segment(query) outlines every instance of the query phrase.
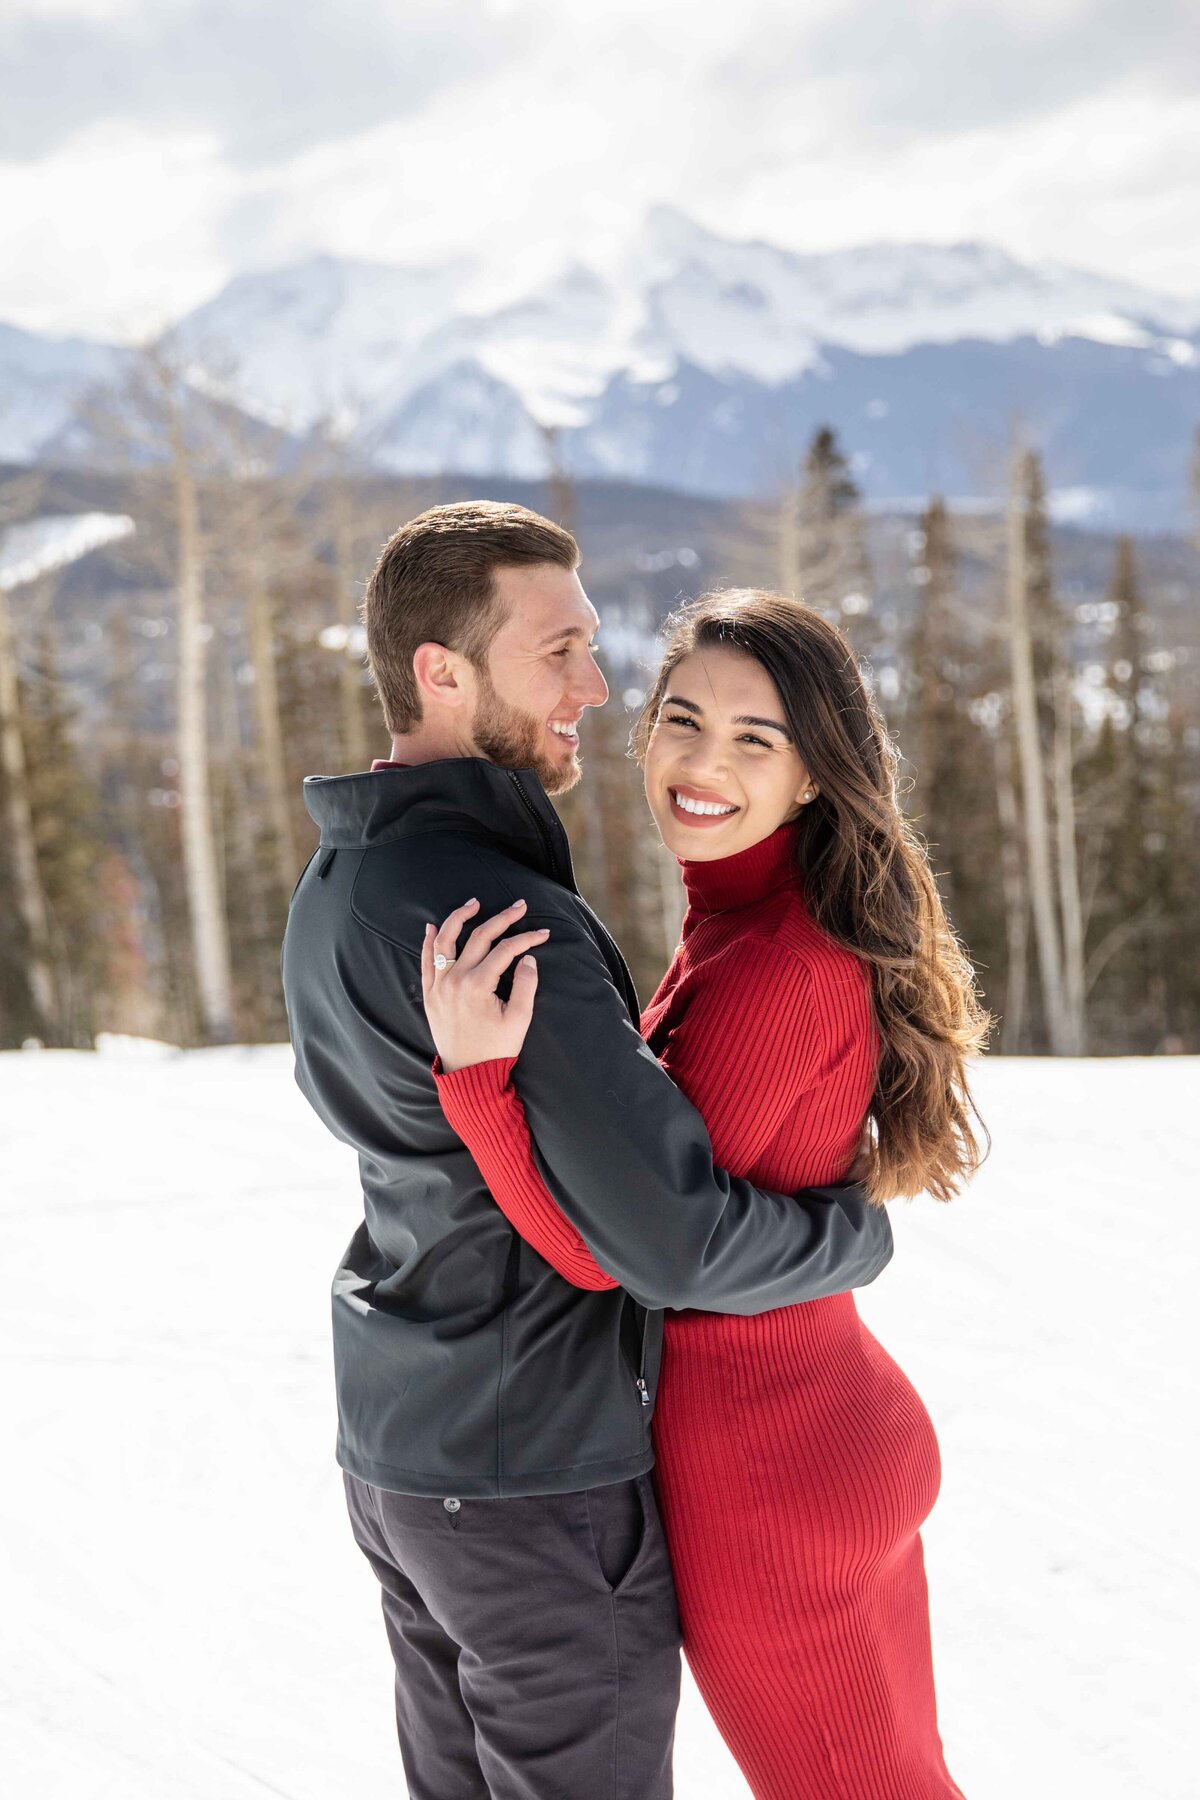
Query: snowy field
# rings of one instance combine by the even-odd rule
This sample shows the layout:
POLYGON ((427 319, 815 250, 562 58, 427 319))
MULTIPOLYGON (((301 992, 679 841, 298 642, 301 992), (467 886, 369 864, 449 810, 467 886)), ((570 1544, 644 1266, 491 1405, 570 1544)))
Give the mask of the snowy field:
MULTIPOLYGON (((328 1278, 357 1218, 353 1162, 305 1110, 284 1049, 139 1054, 107 1052, 0 1055, 0 1196, 6 1293, 1 1327, 6 1475, 0 1495, 0 1765, 14 1800, 398 1800, 404 1786, 392 1735, 389 1663, 372 1578, 351 1542, 335 1467, 327 1318, 328 1278)), ((995 1153, 965 1201, 894 1206, 897 1258, 861 1303, 867 1320, 919 1386, 940 1431, 944 1491, 926 1533, 942 1726, 951 1768, 971 1800, 1192 1800, 1200 1794, 1194 1701, 1197 1579, 1192 1303, 1199 1277, 1200 1060, 992 1063, 978 1081, 995 1153)), ((685 1690, 676 1760, 678 1800, 745 1800, 747 1791, 691 1689, 685 1690)))

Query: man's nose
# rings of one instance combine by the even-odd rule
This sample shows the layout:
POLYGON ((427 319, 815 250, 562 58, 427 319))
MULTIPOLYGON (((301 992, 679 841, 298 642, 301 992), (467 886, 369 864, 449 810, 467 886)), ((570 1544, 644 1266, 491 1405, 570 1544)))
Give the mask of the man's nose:
POLYGON ((609 688, 603 673, 594 657, 589 654, 579 691, 579 703, 588 706, 599 706, 604 704, 609 696, 609 688))

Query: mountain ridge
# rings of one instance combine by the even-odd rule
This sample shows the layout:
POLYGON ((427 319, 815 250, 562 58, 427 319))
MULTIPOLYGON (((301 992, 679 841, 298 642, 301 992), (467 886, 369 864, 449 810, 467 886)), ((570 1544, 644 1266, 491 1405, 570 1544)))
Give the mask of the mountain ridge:
MULTIPOLYGON (((699 493, 740 495, 787 477, 816 423, 831 422, 855 457, 859 482, 872 499, 927 490, 930 466, 943 465, 946 491, 962 497, 981 478, 963 444, 970 435, 1004 441, 1016 425, 1047 454, 1051 484, 1093 496, 1096 521, 1119 522, 1126 514, 1170 525, 1182 506, 1188 440, 1200 416, 1200 303, 1056 263, 1032 265, 981 239, 950 245, 877 243, 824 252, 797 252, 760 240, 726 239, 674 209, 659 207, 608 265, 576 255, 543 280, 524 284, 514 275, 498 294, 494 276, 471 259, 414 267, 317 254, 276 269, 237 275, 165 334, 168 349, 212 373, 239 407, 300 440, 332 419, 351 451, 367 463, 405 474, 449 465, 479 475, 538 476, 552 462, 572 473, 661 479, 699 493)), ((56 386, 54 341, 0 326, 0 378, 15 396, 15 432, 0 411, 0 455, 33 458, 63 435, 80 376, 129 354, 117 346, 63 349, 56 386), (54 428, 38 435, 38 406, 54 428)))

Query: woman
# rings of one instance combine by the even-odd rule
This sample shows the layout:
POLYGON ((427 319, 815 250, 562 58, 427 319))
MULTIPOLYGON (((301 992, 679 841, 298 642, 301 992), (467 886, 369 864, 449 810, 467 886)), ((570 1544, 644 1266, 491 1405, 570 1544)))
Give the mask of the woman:
MULTIPOLYGON (((720 1165, 777 1191, 838 1181, 852 1165, 866 1118, 874 1127, 867 1191, 876 1203, 926 1190, 946 1200, 979 1163, 964 1065, 986 1034, 969 966, 946 921, 927 862, 896 804, 894 751, 845 640, 807 605, 748 589, 706 597, 679 613, 634 737, 649 803, 664 843, 680 858, 689 905, 677 954, 640 1022, 647 1043, 703 1115, 720 1165)), ((960 1794, 945 1767, 936 1721, 920 1528, 936 1497, 940 1471, 935 1433, 915 1391, 860 1321, 850 1293, 748 1317, 682 1312, 667 1315, 655 1418, 656 1478, 676 1579, 686 1654, 703 1696, 758 1800, 938 1800, 960 1794)), ((477 928, 454 960, 467 907, 427 933, 423 974, 443 1106, 512 1224, 572 1283, 593 1288, 612 1284, 544 1189, 509 1074, 533 1006, 536 967, 523 961, 507 1005, 495 994, 495 942, 512 922, 511 911, 477 928)))

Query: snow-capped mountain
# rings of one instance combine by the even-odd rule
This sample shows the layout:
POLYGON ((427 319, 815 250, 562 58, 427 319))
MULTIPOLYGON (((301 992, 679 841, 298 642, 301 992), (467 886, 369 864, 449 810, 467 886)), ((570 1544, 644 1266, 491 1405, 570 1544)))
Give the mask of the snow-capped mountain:
POLYGON ((467 262, 416 271, 322 257, 272 275, 240 277, 176 328, 176 342, 208 359, 227 359, 246 397, 279 423, 303 430, 318 418, 346 409, 366 430, 444 372, 471 360, 515 393, 534 420, 565 428, 582 428, 610 384, 621 375, 640 385, 666 384, 685 364, 724 380, 741 376, 770 389, 822 368, 826 346, 869 356, 896 356, 921 345, 977 340, 1004 344, 1028 337, 1048 346, 1069 338, 1148 352, 1185 367, 1200 363, 1191 335, 1200 330, 1200 308, 1115 280, 1067 269, 1027 267, 990 245, 877 245, 818 255, 723 239, 671 209, 658 208, 622 258, 607 272, 575 262, 538 289, 493 310, 480 307, 481 271, 467 262))
POLYGON ((81 403, 89 391, 119 381, 126 354, 113 346, 80 338, 58 338, 36 334, 0 322, 0 459, 23 464, 45 454, 72 426, 81 403))
POLYGON ((136 528, 134 519, 128 515, 91 511, 86 513, 45 515, 13 525, 0 534, 0 589, 12 590, 35 580, 47 571, 66 567, 101 547, 132 534, 136 528))
POLYGON ((1157 294, 1136 284, 1058 266, 1029 266, 988 244, 868 246, 814 255, 724 238, 663 207, 608 264, 577 260, 523 290, 514 270, 498 294, 495 273, 466 260, 431 268, 401 268, 320 257, 287 269, 240 277, 173 328, 171 342, 245 409, 298 436, 329 423, 369 462, 399 472, 540 476, 553 453, 577 474, 635 478, 721 495, 760 491, 787 474, 817 423, 832 422, 850 450, 867 496, 886 502, 940 488, 953 496, 986 488, 988 444, 1002 448, 1016 424, 1045 450, 1052 484, 1099 517, 1166 523, 1181 500, 1188 441, 1200 414, 1200 303, 1157 294))
POLYGON ((657 209, 649 218, 644 240, 634 248, 625 276, 649 296, 651 329, 696 364, 717 373, 735 369, 768 383, 783 381, 814 365, 823 344, 867 354, 897 354, 921 344, 977 339, 1005 343, 1029 335, 1051 342, 1064 335, 1145 348, 1200 330, 1200 298, 1187 304, 1114 279, 1050 265, 1032 269, 988 244, 928 245, 877 244, 822 254, 798 254, 760 242, 736 243, 720 238, 672 209, 657 209))

